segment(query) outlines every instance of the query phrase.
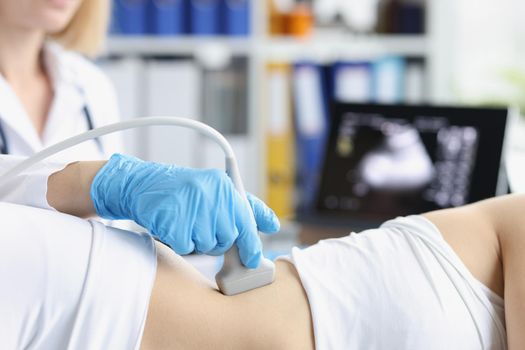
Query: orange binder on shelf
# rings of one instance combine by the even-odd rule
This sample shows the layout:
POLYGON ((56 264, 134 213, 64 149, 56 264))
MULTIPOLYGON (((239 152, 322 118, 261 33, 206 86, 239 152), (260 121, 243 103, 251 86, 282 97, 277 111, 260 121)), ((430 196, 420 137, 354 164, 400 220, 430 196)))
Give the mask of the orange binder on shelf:
POLYGON ((295 162, 293 121, 292 117, 291 86, 290 79, 291 69, 289 65, 284 63, 269 63, 266 68, 267 78, 266 91, 267 107, 265 114, 266 136, 265 134, 266 154, 266 202, 275 212, 279 218, 284 219, 292 217, 294 212, 295 162))

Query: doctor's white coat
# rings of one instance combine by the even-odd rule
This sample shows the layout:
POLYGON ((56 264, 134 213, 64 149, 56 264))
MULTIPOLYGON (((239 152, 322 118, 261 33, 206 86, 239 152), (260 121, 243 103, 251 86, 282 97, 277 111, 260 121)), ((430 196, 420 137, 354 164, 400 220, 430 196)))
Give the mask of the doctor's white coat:
MULTIPOLYGON (((43 60, 52 82, 54 96, 42 137, 38 135, 20 101, 4 78, 0 74, 0 122, 5 134, 10 155, 0 155, 0 175, 27 157, 44 148, 71 136, 87 131, 89 127, 83 109, 86 105, 89 110, 94 128, 119 121, 119 113, 115 91, 107 77, 92 63, 78 54, 64 50, 57 44, 49 42, 44 47, 43 60)), ((112 153, 122 151, 122 142, 118 133, 102 137, 103 152, 102 154, 94 141, 88 141, 58 154, 50 160, 35 166, 20 176, 5 184, 0 184, 0 201, 21 204, 50 209, 46 199, 47 179, 49 175, 61 169, 71 162, 81 160, 107 159, 112 153)))

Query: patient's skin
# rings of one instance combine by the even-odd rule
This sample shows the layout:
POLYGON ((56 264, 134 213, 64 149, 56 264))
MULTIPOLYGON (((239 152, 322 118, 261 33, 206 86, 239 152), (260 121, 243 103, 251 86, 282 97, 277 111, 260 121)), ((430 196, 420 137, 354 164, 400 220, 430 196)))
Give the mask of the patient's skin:
MULTIPOLYGON (((231 297, 224 296, 186 262, 166 247, 158 244, 158 269, 142 342, 143 349, 314 349, 312 321, 308 301, 294 266, 284 261, 277 262, 276 281, 272 284, 246 293, 231 297)), ((525 349, 525 258, 525 195, 511 195, 481 202, 460 208, 436 211, 423 215, 438 227, 444 238, 475 277, 500 296, 504 296, 508 349, 525 349)))
POLYGON ((525 349, 525 260, 524 256, 525 248, 525 194, 498 197, 456 209, 450 209, 424 214, 437 225, 444 237, 475 277, 498 294, 504 297, 506 328, 507 333, 508 349, 525 349))
POLYGON ((487 202, 480 202, 480 203, 459 208, 443 210, 427 213, 423 215, 436 225, 445 239, 473 275, 477 279, 501 297, 504 297, 503 269, 501 255, 501 249, 497 232, 494 228, 489 215, 480 215, 479 212, 487 202))
POLYGON ((234 296, 224 296, 207 280, 203 277, 190 265, 164 245, 157 243, 158 261, 157 275, 151 298, 141 349, 297 349, 303 350, 314 349, 312 324, 307 298, 295 269, 291 264, 280 260, 276 264, 276 278, 274 284, 234 296))

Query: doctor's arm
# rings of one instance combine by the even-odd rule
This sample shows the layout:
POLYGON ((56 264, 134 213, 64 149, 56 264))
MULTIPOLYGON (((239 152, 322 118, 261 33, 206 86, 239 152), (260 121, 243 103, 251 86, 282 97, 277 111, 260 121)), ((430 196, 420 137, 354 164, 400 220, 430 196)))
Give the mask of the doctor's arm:
POLYGON ((155 236, 181 255, 190 253, 194 251, 211 255, 223 255, 235 242, 238 247, 241 260, 246 266, 254 268, 258 266, 262 253, 261 243, 256 230, 271 234, 279 230, 279 222, 272 210, 256 197, 248 195, 249 207, 235 188, 224 171, 216 169, 194 169, 143 161, 133 157, 115 154, 106 162, 75 162, 48 177, 47 199, 50 206, 62 212, 84 217, 96 214, 107 219, 117 220, 121 219, 132 220, 146 228, 155 236))

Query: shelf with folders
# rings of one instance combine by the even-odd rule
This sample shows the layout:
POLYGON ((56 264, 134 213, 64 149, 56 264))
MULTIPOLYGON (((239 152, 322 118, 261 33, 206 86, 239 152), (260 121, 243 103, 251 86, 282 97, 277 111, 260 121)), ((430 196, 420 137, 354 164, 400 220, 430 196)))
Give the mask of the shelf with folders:
POLYGON ((263 123, 266 131, 263 143, 266 155, 265 186, 268 204, 274 208, 280 217, 293 218, 296 212, 307 210, 315 204, 316 186, 324 156, 324 146, 329 130, 331 105, 335 102, 366 103, 385 103, 389 104, 408 103, 420 104, 428 101, 428 81, 425 56, 405 56, 389 54, 362 59, 351 59, 322 62, 301 59, 296 61, 268 61, 265 68, 265 108, 259 117, 266 119, 263 123))
POLYGON ((226 135, 239 136, 246 135, 250 124, 248 108, 248 94, 250 82, 249 75, 249 60, 242 56, 227 57, 220 65, 211 65, 198 58, 183 55, 181 56, 147 56, 143 57, 111 56, 100 59, 97 63, 105 72, 116 87, 123 116, 126 119, 149 115, 173 115, 202 121, 226 135))
MULTIPOLYGON (((251 7, 250 33, 246 36, 209 35, 194 35, 187 31, 176 34, 147 34, 120 35, 113 33, 109 38, 106 53, 111 59, 107 66, 118 86, 118 92, 126 94, 132 85, 137 91, 122 98, 121 105, 126 109, 135 104, 134 112, 124 110, 123 117, 162 114, 190 116, 211 124, 226 134, 240 158, 241 170, 248 189, 268 201, 285 219, 293 216, 294 207, 288 203, 297 197, 291 192, 282 200, 282 191, 293 191, 296 186, 300 188, 309 180, 300 175, 305 169, 291 166, 300 157, 297 149, 288 153, 290 142, 286 135, 270 147, 268 126, 275 127, 273 136, 278 136, 288 122, 295 136, 297 129, 296 120, 299 108, 310 111, 305 130, 316 131, 319 124, 318 115, 326 116, 326 97, 319 105, 319 96, 331 94, 345 100, 418 103, 432 101, 443 86, 447 71, 442 72, 450 51, 445 37, 438 41, 442 29, 435 27, 422 33, 397 33, 386 30, 358 32, 336 26, 316 25, 308 36, 270 35, 267 29, 266 0, 247 0, 251 7), (202 66, 201 58, 221 55, 244 59, 236 79, 225 69, 210 69, 202 66), (236 102, 223 104, 222 109, 235 105, 235 116, 243 115, 242 119, 231 118, 227 122, 210 118, 224 113, 209 113, 214 100, 236 102), (229 88, 242 75, 243 93, 229 94, 229 88), (304 106, 298 108, 295 97, 299 94, 306 94, 304 106), (131 61, 138 71, 135 75, 124 72, 131 61), (279 77, 280 69, 268 70, 269 65, 283 66, 284 77, 279 77), (217 92, 216 96, 206 97, 205 87, 217 92), (326 80, 321 88, 315 83, 319 76, 326 80), (380 76, 386 76, 390 84, 379 84, 380 76), (299 81, 303 82, 300 91, 295 86, 299 81), (135 76, 133 83, 126 83, 131 76, 135 76), (283 115, 289 119, 279 121, 283 115), (397 90, 391 86, 403 86, 397 90)), ((136 154, 142 156, 157 155, 152 160, 165 161, 173 159, 175 163, 193 166, 223 167, 220 152, 196 139, 187 141, 186 134, 167 132, 164 139, 156 132, 143 132, 136 154), (185 150, 176 145, 187 143, 199 146, 185 150), (184 161, 177 161, 175 155, 184 161)), ((433 11, 427 12, 446 17, 447 11, 433 11)), ((429 2, 430 8, 438 6, 440 2, 429 2)), ((396 0, 383 0, 387 2, 400 2, 396 0)))
MULTIPOLYGON (((113 83, 116 89, 122 120, 148 116, 176 116, 201 121, 215 128, 225 135, 230 142, 238 158, 240 168, 246 183, 246 188, 253 192, 257 191, 256 177, 254 165, 257 161, 253 156, 257 149, 249 130, 252 121, 248 95, 250 90, 249 85, 253 85, 248 74, 249 59, 244 56, 233 56, 222 66, 210 67, 194 57, 186 55, 154 56, 113 55, 102 58, 97 62, 113 83)), ((124 139, 126 152, 147 160, 200 168, 224 168, 224 154, 215 143, 190 130, 170 127, 152 127, 130 131, 124 135, 124 139)))
POLYGON ((434 92, 432 79, 436 77, 435 40, 431 24, 435 22, 435 6, 427 0, 334 1, 330 0, 303 1, 267 0, 259 9, 266 12, 261 25, 262 31, 261 44, 257 46, 262 65, 260 72, 261 92, 263 109, 257 116, 265 131, 260 144, 265 156, 262 186, 268 204, 273 207, 281 218, 293 220, 297 213, 315 205, 316 185, 324 155, 323 150, 330 123, 330 109, 332 102, 383 103, 425 103, 432 99, 434 92))

